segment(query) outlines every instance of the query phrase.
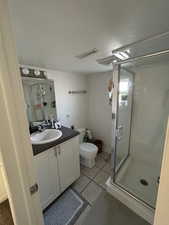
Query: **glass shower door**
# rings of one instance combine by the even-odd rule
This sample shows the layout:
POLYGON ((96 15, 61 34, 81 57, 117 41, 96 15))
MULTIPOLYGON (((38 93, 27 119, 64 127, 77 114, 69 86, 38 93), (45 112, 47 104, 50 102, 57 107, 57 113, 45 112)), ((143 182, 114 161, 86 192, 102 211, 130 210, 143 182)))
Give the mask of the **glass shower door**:
POLYGON ((116 123, 116 135, 115 156, 114 158, 116 165, 114 173, 114 183, 129 193, 134 197, 145 203, 152 208, 155 208, 159 182, 160 178, 161 163, 162 159, 166 128, 169 112, 169 68, 168 59, 161 56, 152 58, 151 59, 123 65, 119 65, 118 76, 118 89, 116 123))
POLYGON ((116 124, 116 157, 115 159, 116 171, 118 171, 128 157, 130 153, 130 137, 131 123, 132 105, 133 85, 133 74, 127 71, 128 70, 121 69, 119 75, 119 81, 117 109, 117 112, 118 116, 116 124))

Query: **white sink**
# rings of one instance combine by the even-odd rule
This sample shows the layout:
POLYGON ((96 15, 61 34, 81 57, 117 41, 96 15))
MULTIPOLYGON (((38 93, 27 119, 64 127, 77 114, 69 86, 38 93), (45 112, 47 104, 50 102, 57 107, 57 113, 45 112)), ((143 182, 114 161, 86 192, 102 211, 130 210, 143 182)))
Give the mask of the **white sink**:
POLYGON ((62 136, 62 131, 54 129, 45 129, 44 131, 35 133, 30 136, 31 142, 32 144, 36 145, 49 143, 54 141, 58 139, 62 136))

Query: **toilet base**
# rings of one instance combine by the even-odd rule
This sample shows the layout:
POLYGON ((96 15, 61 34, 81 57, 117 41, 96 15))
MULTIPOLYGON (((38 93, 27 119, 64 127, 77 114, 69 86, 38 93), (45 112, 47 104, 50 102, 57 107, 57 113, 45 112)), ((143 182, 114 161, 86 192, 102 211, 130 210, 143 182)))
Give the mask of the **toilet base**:
POLYGON ((84 166, 89 168, 93 168, 95 165, 95 158, 88 159, 81 156, 80 157, 80 163, 84 166))

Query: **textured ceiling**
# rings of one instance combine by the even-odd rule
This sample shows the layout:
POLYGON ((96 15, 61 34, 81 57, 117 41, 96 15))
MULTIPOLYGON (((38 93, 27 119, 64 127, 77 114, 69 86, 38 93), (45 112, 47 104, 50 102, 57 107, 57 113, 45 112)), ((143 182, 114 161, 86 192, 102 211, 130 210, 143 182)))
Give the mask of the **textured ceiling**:
POLYGON ((21 64, 25 64, 59 70, 86 73, 100 72, 110 70, 112 66, 104 66, 96 64, 96 59, 102 57, 109 55, 113 49, 146 37, 169 30, 169 0, 9 0, 9 4, 13 29, 16 41, 19 59, 21 64), (74 57, 93 48, 97 48, 99 51, 96 55, 80 60, 74 57))

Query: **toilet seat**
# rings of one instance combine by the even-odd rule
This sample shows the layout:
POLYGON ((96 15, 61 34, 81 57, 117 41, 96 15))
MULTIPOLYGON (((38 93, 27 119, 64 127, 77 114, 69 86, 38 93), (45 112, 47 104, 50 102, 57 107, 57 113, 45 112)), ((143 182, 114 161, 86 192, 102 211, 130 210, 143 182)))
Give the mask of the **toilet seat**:
POLYGON ((97 146, 91 143, 83 143, 81 144, 80 145, 80 155, 86 158, 95 158, 98 151, 98 150, 97 146))

